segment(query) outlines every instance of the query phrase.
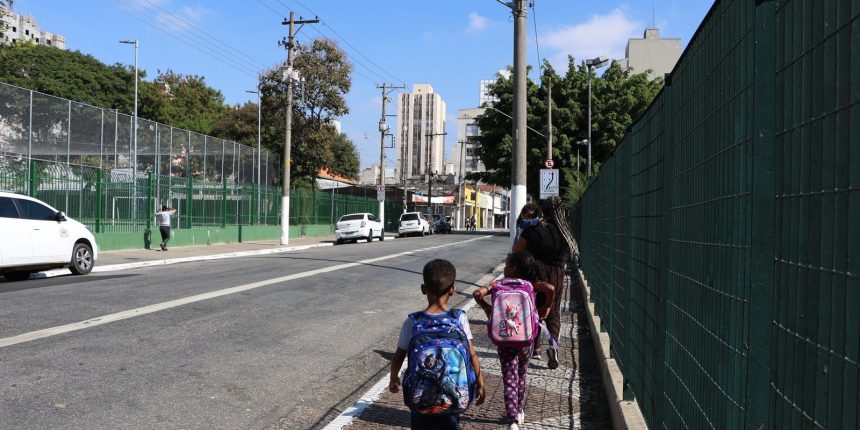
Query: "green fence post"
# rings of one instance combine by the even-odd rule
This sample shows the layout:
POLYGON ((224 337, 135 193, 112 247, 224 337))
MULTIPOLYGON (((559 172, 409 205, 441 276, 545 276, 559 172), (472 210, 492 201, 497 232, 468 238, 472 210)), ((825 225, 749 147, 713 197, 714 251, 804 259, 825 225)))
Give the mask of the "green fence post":
POLYGON ((103 214, 103 181, 104 177, 103 170, 99 169, 96 176, 96 205, 95 224, 95 228, 97 234, 102 232, 101 222, 103 214))
POLYGON ((190 175, 187 179, 186 202, 186 211, 185 209, 186 217, 186 228, 188 229, 192 228, 193 202, 193 179, 190 175))
POLYGON ((34 160, 30 160, 29 172, 30 172, 29 178, 28 195, 31 197, 35 197, 36 193, 37 183, 37 179, 36 164, 34 160))
POLYGON ((750 234, 750 257, 749 304, 747 332, 748 359, 745 371, 746 378, 745 429, 771 428, 775 425, 770 420, 770 401, 772 368, 772 331, 774 291, 775 188, 774 167, 776 111, 776 2, 769 0, 758 0, 755 9, 755 20, 754 87, 752 152, 746 155, 752 159, 750 234))
POLYGON ((153 177, 153 173, 150 171, 147 176, 146 204, 147 206, 146 215, 147 213, 146 231, 148 232, 151 230, 153 217, 154 217, 153 208, 153 186, 154 182, 153 177))
POLYGON ((222 178, 222 206, 221 227, 224 228, 226 227, 227 215, 227 182, 225 178, 222 178))

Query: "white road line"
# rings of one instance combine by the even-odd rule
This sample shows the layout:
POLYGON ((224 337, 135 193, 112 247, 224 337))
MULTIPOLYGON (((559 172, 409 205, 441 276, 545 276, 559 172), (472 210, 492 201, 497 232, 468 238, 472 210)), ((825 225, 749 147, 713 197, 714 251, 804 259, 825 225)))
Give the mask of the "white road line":
MULTIPOLYGON (((388 387, 389 374, 386 374, 358 400, 354 406, 348 408, 323 428, 323 430, 340 430, 351 424, 352 420, 375 402, 388 387)), ((478 280, 477 284, 481 286, 488 284, 491 280, 498 278, 504 264, 500 264, 490 273, 484 276, 478 280)), ((467 313, 476 303, 474 299, 468 299, 468 302, 461 308, 467 313)), ((408 365, 408 359, 405 359, 401 369, 404 370, 408 365)), ((465 289, 464 293, 473 291, 475 287, 465 289)))
POLYGON ((398 253, 380 257, 318 269, 228 288, 128 310, 89 319, 82 321, 35 331, 0 339, 0 348, 32 341, 61 334, 93 327, 113 322, 136 317, 201 301, 246 291, 270 285, 299 279, 367 264, 434 249, 451 246, 488 238, 493 236, 483 236, 464 241, 398 253))

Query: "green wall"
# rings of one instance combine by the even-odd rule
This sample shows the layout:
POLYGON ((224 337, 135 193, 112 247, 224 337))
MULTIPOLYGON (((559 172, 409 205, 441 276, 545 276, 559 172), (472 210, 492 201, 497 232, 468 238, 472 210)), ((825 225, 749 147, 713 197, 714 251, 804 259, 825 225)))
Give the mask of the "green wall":
MULTIPOLYGON (((280 238, 280 226, 229 226, 224 228, 216 227, 206 227, 187 229, 172 229, 169 246, 173 247, 270 240, 276 240, 280 238)), ((101 251, 156 248, 160 245, 160 233, 156 228, 149 233, 123 232, 95 233, 96 240, 101 251)), ((290 227, 290 238, 327 236, 332 234, 331 225, 298 225, 290 227)))

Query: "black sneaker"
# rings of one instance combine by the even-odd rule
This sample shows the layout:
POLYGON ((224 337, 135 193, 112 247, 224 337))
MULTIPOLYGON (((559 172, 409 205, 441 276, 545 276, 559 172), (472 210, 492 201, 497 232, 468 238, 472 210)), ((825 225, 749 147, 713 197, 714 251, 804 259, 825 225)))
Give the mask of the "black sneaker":
POLYGON ((547 350, 547 354, 548 360, 547 365, 549 369, 555 369, 559 367, 558 356, 557 358, 558 353, 557 349, 553 347, 549 347, 547 350))
POLYGON ((161 244, 160 247, 162 251, 166 251, 167 250, 165 245, 163 244, 161 244))

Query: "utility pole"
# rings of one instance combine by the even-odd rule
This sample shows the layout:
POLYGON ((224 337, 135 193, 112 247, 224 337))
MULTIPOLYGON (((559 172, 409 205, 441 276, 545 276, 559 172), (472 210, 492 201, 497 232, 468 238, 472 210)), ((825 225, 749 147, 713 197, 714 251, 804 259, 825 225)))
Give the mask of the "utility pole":
POLYGON ((293 53, 295 33, 295 25, 301 25, 313 23, 319 23, 319 19, 309 20, 295 20, 295 13, 291 10, 289 20, 285 19, 282 23, 284 25, 289 25, 289 34, 288 39, 279 40, 279 45, 286 46, 287 52, 287 66, 284 72, 284 77, 287 81, 287 100, 285 126, 285 144, 283 156, 283 168, 282 195, 281 232, 280 245, 287 245, 289 240, 290 184, 291 158, 291 134, 293 95, 293 89, 292 84, 294 80, 298 79, 298 75, 293 69, 293 53))
POLYGON ((514 74, 513 78, 514 90, 514 106, 512 164, 511 208, 509 215, 510 238, 512 243, 516 234, 515 219, 526 202, 526 170, 527 122, 526 71, 526 31, 527 17, 526 0, 513 0, 509 2, 498 1, 512 10, 515 21, 514 42, 514 74))
POLYGON ((462 225, 461 222, 464 218, 463 216, 465 212, 463 195, 465 191, 464 191, 463 168, 464 164, 465 148, 466 140, 462 140, 457 143, 460 143, 460 148, 461 152, 460 157, 459 176, 458 193, 458 213, 457 228, 460 229, 462 225))
POLYGON ((547 136, 547 160, 553 160, 552 143, 552 94, 551 90, 552 80, 551 75, 547 76, 548 92, 548 113, 547 136))
POLYGON ((383 193, 383 199, 379 201, 379 216, 380 220, 383 224, 383 230, 385 227, 385 203, 384 199, 385 191, 385 183, 384 179, 385 175, 385 137, 390 129, 386 121, 386 104, 389 93, 397 89, 405 89, 405 86, 395 86, 384 83, 381 87, 377 85, 377 88, 382 90, 382 111, 379 123, 380 139, 380 170, 379 185, 382 189, 383 193))
POLYGON ((425 134, 429 139, 427 143, 428 151, 427 163, 428 181, 428 214, 432 214, 432 183, 433 179, 432 160, 432 155, 433 149, 432 145, 434 136, 443 136, 447 135, 447 132, 437 133, 431 133, 425 134))

